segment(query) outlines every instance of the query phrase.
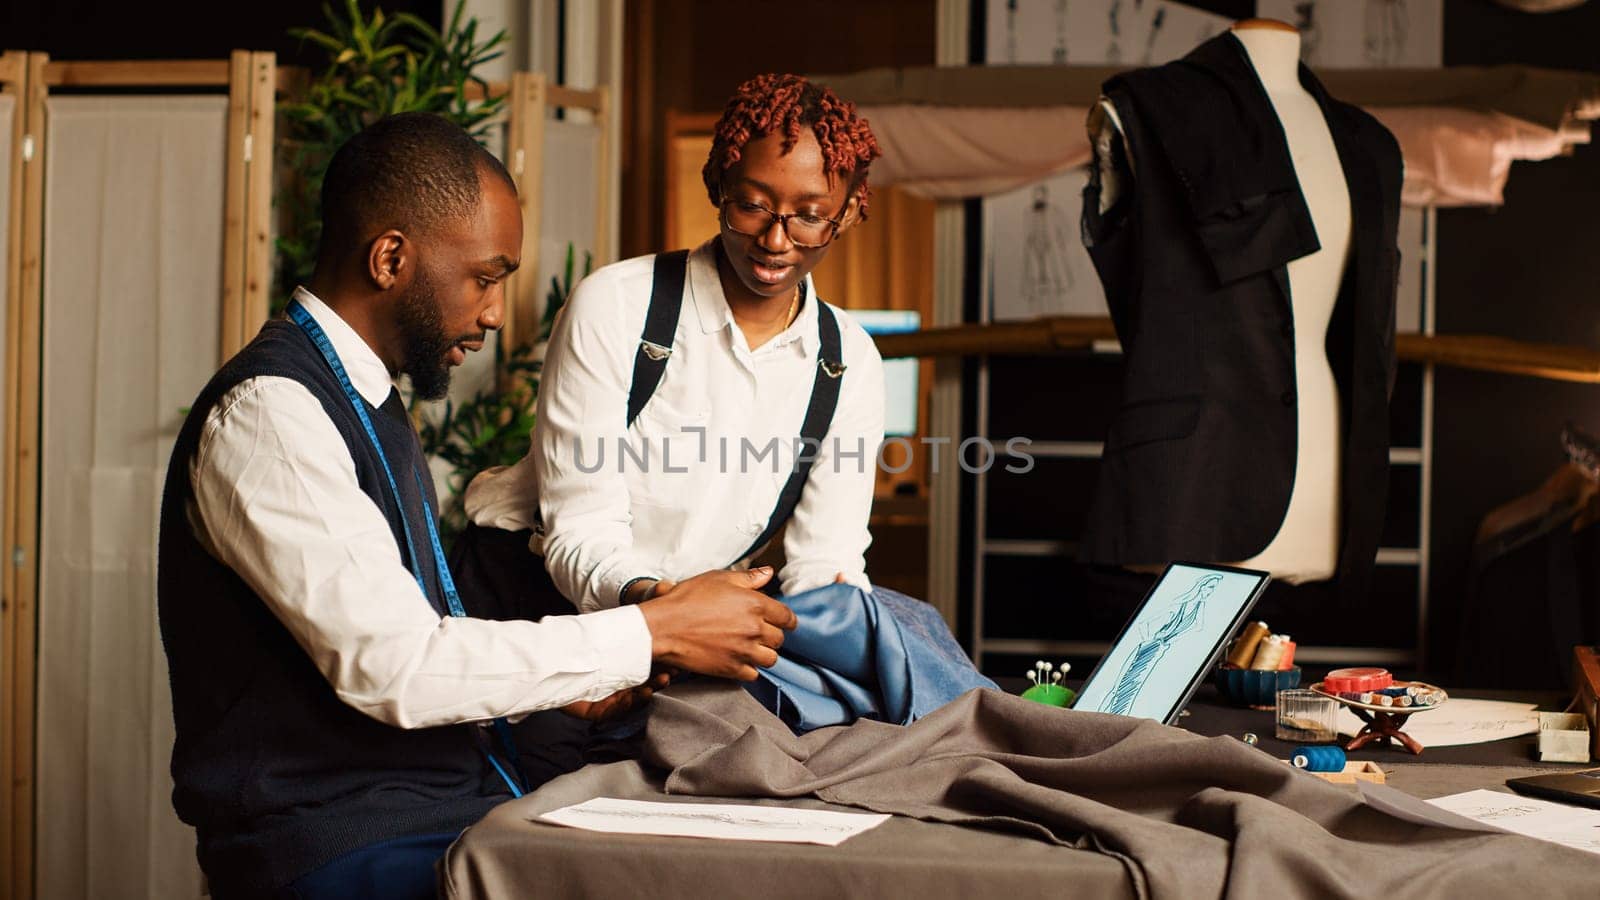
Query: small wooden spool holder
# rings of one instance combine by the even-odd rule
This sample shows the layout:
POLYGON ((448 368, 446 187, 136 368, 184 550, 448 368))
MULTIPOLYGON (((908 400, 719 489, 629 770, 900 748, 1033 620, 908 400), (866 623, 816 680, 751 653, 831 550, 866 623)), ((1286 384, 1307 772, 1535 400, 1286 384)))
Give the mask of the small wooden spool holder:
POLYGON ((1433 705, 1396 708, 1366 704, 1340 697, 1322 689, 1321 683, 1312 685, 1310 689, 1348 707, 1365 724, 1361 731, 1344 746, 1347 751, 1355 751, 1372 744, 1396 743, 1414 755, 1420 755, 1424 748, 1419 742, 1401 730, 1411 715, 1436 709, 1449 699, 1446 693, 1434 686, 1419 682, 1405 682, 1395 681, 1393 687, 1416 686, 1438 691, 1441 699, 1433 705))
POLYGON ((1403 714, 1388 712, 1372 712, 1359 708, 1353 708, 1353 712, 1367 724, 1344 748, 1348 751, 1355 751, 1371 743, 1384 742, 1392 739, 1414 755, 1420 755, 1423 749, 1422 745, 1401 729, 1409 718, 1410 710, 1403 714))

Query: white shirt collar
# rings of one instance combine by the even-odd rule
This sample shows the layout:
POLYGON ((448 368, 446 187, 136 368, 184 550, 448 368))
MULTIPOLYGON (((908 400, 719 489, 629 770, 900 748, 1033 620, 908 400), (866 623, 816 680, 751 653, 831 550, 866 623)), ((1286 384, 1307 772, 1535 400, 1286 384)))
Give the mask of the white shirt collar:
MULTIPOLYGON (((710 334, 719 330, 738 328, 723 291, 717 268, 715 243, 719 238, 713 237, 691 252, 688 262, 687 290, 695 306, 702 333, 710 334)), ((813 356, 819 349, 817 303, 821 302, 817 296, 810 274, 805 279, 804 304, 793 323, 771 341, 771 346, 782 346, 798 339, 804 354, 813 356)))
POLYGON ((293 295, 310 314, 327 336, 358 393, 374 407, 382 406, 395 385, 384 363, 359 334, 330 307, 304 287, 297 287, 293 295))

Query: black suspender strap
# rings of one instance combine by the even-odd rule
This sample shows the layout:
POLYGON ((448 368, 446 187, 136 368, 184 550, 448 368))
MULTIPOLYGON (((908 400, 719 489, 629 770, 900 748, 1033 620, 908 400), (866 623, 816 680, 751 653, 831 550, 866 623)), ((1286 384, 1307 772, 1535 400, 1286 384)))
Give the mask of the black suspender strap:
POLYGON ((634 364, 628 402, 626 427, 630 427, 655 391, 663 375, 670 356, 681 309, 686 276, 687 249, 659 254, 655 257, 652 288, 646 319, 634 364))
POLYGON ((745 552, 735 560, 734 564, 748 560, 760 551, 789 519, 797 506, 814 460, 829 429, 838 404, 842 377, 846 368, 842 360, 841 337, 837 321, 826 303, 817 301, 820 347, 811 396, 804 420, 795 465, 781 492, 773 512, 765 528, 745 552))
MULTIPOLYGON (((820 350, 811 396, 803 423, 795 466, 785 484, 766 527, 736 563, 746 560, 764 547, 791 516, 797 506, 816 455, 830 427, 838 402, 842 375, 845 370, 839 326, 827 304, 817 301, 820 350)), ((626 425, 630 428, 659 385, 669 360, 682 305, 689 251, 681 250, 655 256, 652 289, 646 319, 636 354, 629 393, 626 425)))
MULTIPOLYGON (((653 265, 653 280, 645 322, 635 357, 627 406, 625 427, 630 428, 659 385, 669 359, 681 310, 689 250, 681 250, 656 254, 653 265)), ((545 531, 541 510, 536 509, 534 532, 543 538, 545 531)))

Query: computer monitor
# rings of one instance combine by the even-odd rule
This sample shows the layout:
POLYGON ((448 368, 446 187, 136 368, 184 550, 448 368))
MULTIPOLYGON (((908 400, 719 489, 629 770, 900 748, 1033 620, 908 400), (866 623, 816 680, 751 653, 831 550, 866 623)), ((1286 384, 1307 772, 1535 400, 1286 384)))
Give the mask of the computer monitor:
MULTIPOLYGON (((919 396, 918 391, 919 360, 914 357, 884 360, 884 374, 886 393, 885 433, 889 436, 915 436, 918 431, 919 396)), ((871 335, 914 332, 920 329, 920 312, 904 310, 862 310, 852 309, 847 312, 871 335)))

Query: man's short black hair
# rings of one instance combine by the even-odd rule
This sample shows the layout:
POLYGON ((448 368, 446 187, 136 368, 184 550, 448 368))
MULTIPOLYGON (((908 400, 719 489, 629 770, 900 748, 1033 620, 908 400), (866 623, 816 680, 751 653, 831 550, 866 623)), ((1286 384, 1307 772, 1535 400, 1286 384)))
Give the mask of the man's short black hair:
POLYGON ((428 113, 401 113, 380 119, 351 138, 337 150, 329 164, 321 189, 322 231, 319 254, 322 259, 354 251, 390 227, 416 238, 443 224, 458 222, 474 214, 481 197, 480 170, 496 175, 515 191, 515 184, 501 163, 462 128, 439 115, 428 113))

